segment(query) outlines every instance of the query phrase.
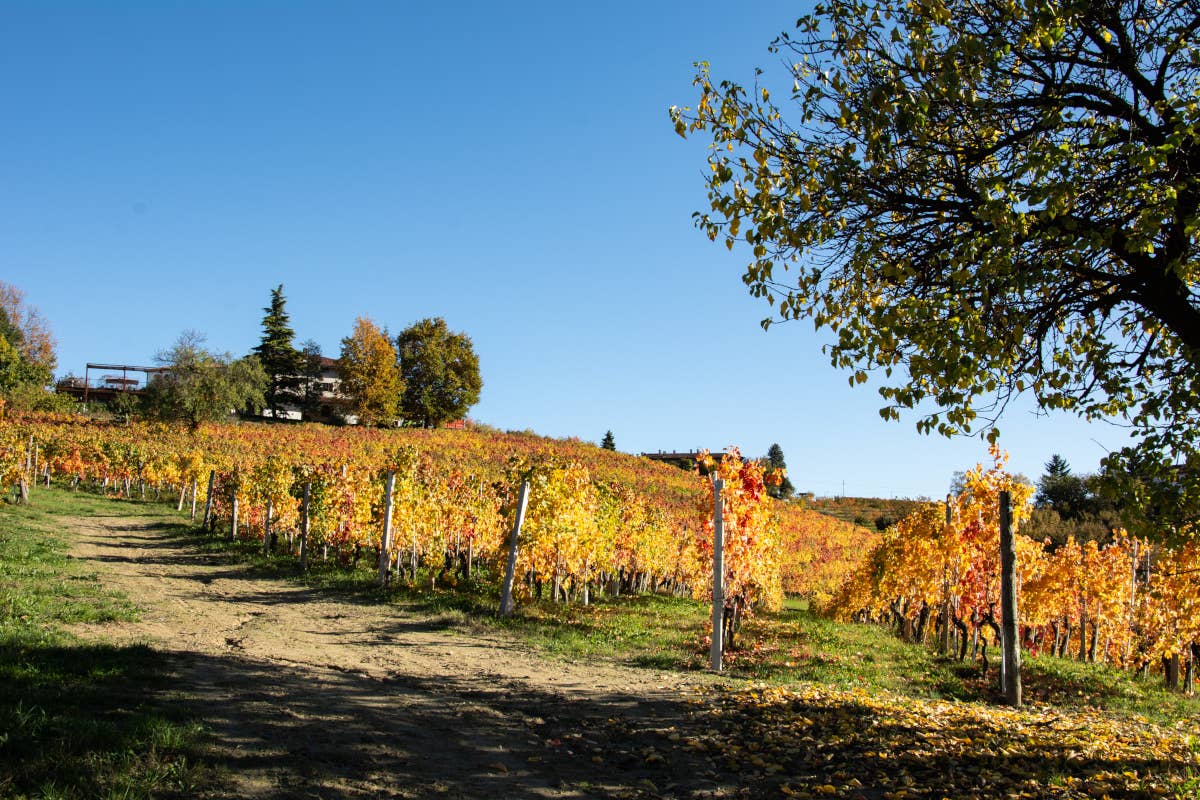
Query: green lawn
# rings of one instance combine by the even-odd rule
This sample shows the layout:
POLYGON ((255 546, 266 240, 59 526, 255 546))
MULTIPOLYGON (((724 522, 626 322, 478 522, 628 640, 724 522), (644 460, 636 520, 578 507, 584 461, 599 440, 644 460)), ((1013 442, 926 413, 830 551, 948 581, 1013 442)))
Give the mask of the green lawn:
MULTIPOLYGON (((167 667, 161 656, 144 646, 120 647, 88 644, 64 631, 64 624, 132 619, 137 611, 128 599, 106 590, 94 575, 66 556, 67 545, 59 534, 64 515, 113 513, 113 505, 102 499, 53 491, 35 491, 33 506, 0 505, 0 796, 15 798, 139 798, 188 793, 205 775, 196 763, 196 750, 203 737, 199 726, 154 697, 169 689, 167 667)), ((122 506, 121 515, 143 513, 135 506, 122 506)))

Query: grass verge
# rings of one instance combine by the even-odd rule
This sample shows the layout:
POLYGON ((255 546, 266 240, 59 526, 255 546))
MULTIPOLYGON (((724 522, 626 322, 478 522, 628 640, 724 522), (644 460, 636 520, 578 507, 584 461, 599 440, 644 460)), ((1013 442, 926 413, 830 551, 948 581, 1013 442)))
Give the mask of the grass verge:
POLYGON ((126 598, 106 590, 97 578, 67 556, 67 544, 61 537, 62 519, 68 515, 111 513, 111 504, 99 499, 53 491, 38 491, 31 506, 0 505, 0 796, 16 798, 141 798, 188 795, 206 778, 195 757, 203 733, 197 724, 154 697, 169 688, 169 671, 161 655, 143 646, 118 647, 86 643, 66 631, 63 626, 80 623, 101 623, 135 618, 136 609, 126 598))

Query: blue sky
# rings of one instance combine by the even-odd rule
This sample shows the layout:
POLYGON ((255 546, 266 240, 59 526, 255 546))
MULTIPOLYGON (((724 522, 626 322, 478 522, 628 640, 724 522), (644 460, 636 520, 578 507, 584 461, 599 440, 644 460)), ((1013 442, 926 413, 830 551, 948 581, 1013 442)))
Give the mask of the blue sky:
MULTIPOLYGON (((485 389, 471 416, 495 426, 598 441, 609 428, 625 452, 736 446, 755 456, 780 443, 796 487, 823 495, 941 496, 953 473, 986 458, 979 439, 947 440, 916 434, 913 417, 885 424, 872 383, 852 389, 819 351, 824 338, 805 323, 759 328, 770 309, 747 295, 740 279, 747 254, 712 244, 692 226, 691 213, 705 206, 703 143, 675 136, 666 109, 694 101, 693 61, 709 60, 716 76, 750 82, 754 66, 774 67, 766 45, 804 10, 786 3, 345 3, 277 2, 4 3, 0 35, 0 96, 5 118, 0 168, 0 279, 19 286, 48 319, 59 342, 59 371, 82 374, 85 362, 149 363, 185 329, 203 331, 214 349, 242 355, 257 343, 270 290, 282 282, 298 340, 314 339, 333 357, 359 314, 397 331, 420 318, 438 316, 472 337, 480 357, 485 389)), ((1036 479, 1051 454, 1060 453, 1079 471, 1092 471, 1106 450, 1124 444, 1122 431, 1061 416, 1040 417, 1025 403, 1010 409, 1000 428, 1014 468, 1036 479)))

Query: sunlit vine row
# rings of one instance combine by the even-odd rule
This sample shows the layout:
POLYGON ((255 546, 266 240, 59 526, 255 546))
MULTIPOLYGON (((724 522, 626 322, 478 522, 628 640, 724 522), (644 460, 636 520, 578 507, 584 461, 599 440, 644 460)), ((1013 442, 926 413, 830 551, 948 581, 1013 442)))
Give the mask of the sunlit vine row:
POLYGON ((954 642, 957 655, 997 642, 999 635, 999 493, 1008 490, 1012 500, 1022 642, 1031 651, 1136 667, 1164 658, 1189 657, 1200 640, 1200 553, 1195 543, 1178 549, 1156 548, 1118 532, 1107 546, 1069 540, 1057 548, 1018 533, 1020 524, 1027 517, 1032 488, 1019 482, 1003 469, 1007 457, 993 450, 994 463, 967 472, 964 490, 946 504, 927 502, 881 535, 826 607, 842 618, 869 618, 888 621, 908 638, 942 637, 943 644, 954 642))
MULTIPOLYGON (((392 431, 311 426, 213 425, 195 433, 153 424, 104 424, 68 417, 39 417, 6 426, 0 444, 7 484, 21 477, 29 439, 40 447, 40 466, 53 481, 92 485, 115 496, 150 497, 168 502, 224 535, 261 541, 264 548, 349 563, 380 556, 386 474, 394 473, 390 546, 384 557, 391 575, 415 582, 419 574, 436 584, 454 584, 478 566, 494 581, 504 558, 517 488, 523 479, 534 485, 521 537, 518 593, 585 600, 596 593, 666 592, 701 595, 709 590, 703 560, 711 555, 711 500, 706 512, 702 493, 712 490, 708 479, 672 467, 605 451, 577 441, 553 441, 527 435, 445 431, 392 431), (302 514, 308 523, 300 536, 302 514)), ((756 573, 749 579, 739 567, 729 573, 730 586, 752 604, 780 605, 778 526, 786 507, 769 500, 759 488, 728 506, 731 564, 744 563, 756 573)), ((762 467, 733 453, 722 459, 720 469, 736 471, 743 487, 762 481, 762 467)))

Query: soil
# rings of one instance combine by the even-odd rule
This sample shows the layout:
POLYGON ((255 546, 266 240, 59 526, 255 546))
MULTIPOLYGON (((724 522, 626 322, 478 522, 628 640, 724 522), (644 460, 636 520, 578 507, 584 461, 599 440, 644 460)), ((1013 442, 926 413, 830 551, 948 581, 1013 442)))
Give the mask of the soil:
POLYGON ((689 725, 695 688, 705 676, 635 669, 612 663, 584 663, 549 659, 494 631, 472 629, 461 617, 413 616, 394 606, 361 602, 256 573, 247 565, 197 549, 195 540, 145 519, 75 518, 73 556, 93 565, 106 583, 130 597, 142 610, 138 622, 78 627, 80 635, 120 643, 145 643, 165 654, 172 671, 170 701, 191 709, 210 734, 205 760, 214 765, 218 781, 199 796, 253 798, 462 798, 717 797, 739 792, 703 759, 660 759, 651 749, 689 725))

